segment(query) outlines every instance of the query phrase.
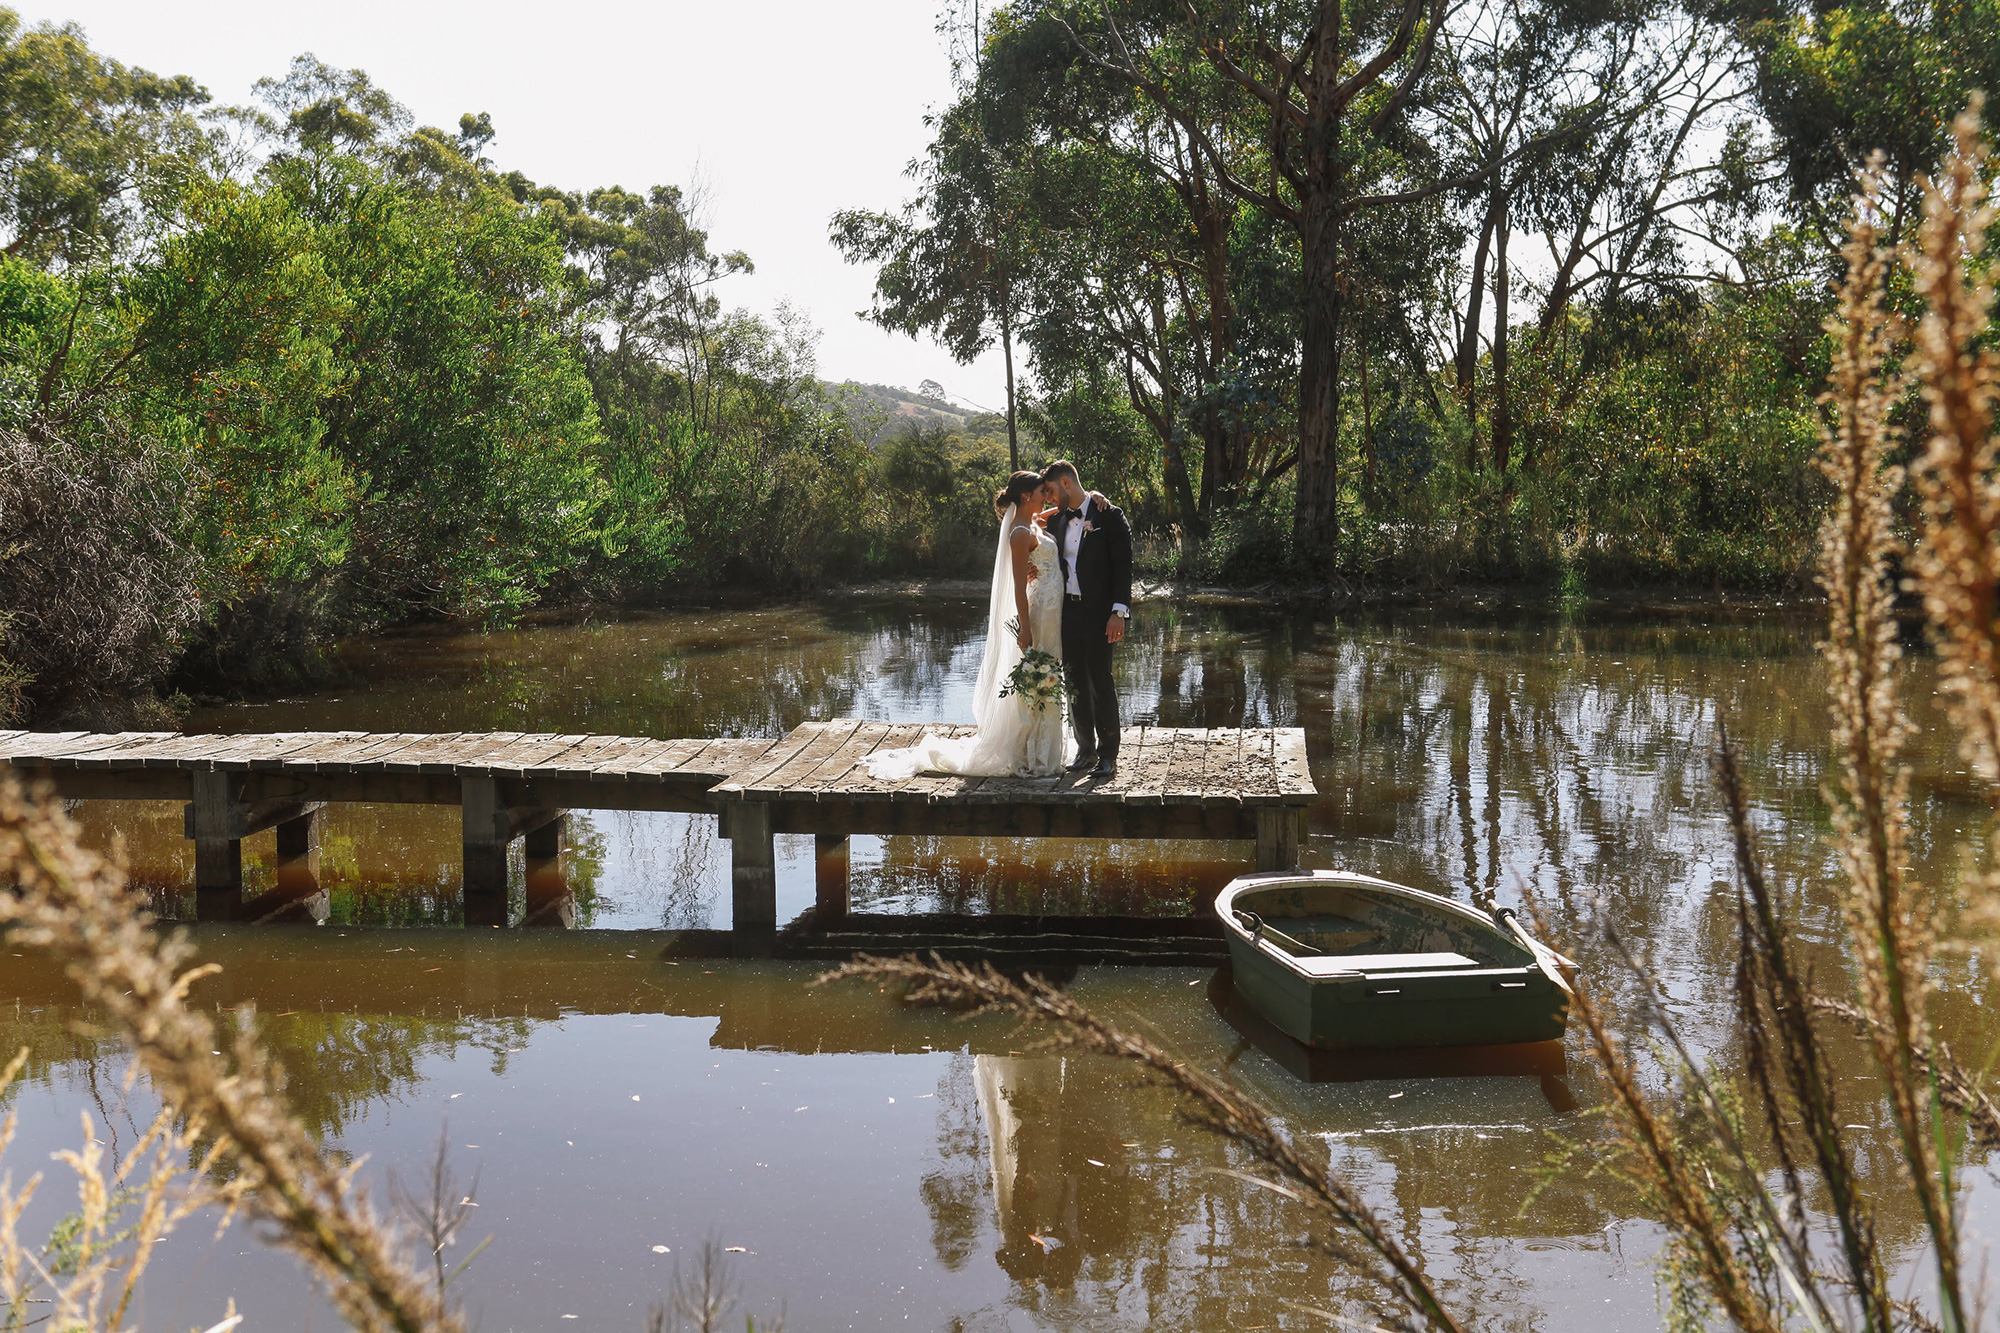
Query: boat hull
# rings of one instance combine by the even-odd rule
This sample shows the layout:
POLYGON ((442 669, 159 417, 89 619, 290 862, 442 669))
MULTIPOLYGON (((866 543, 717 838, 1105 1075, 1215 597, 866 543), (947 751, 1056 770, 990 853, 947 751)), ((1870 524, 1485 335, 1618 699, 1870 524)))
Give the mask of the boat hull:
POLYGON ((1314 976, 1270 942, 1243 929, 1230 908, 1230 889, 1218 901, 1231 956, 1235 990, 1279 1030, 1310 1047, 1330 1050, 1523 1043, 1559 1040, 1566 1029, 1568 988, 1547 964, 1507 937, 1481 913, 1436 896, 1360 876, 1333 876, 1321 871, 1322 878, 1254 886, 1268 902, 1268 889, 1301 885, 1308 893, 1320 889, 1379 894, 1385 911, 1401 919, 1434 912, 1438 930, 1461 942, 1489 934, 1480 952, 1498 964, 1435 971, 1351 972, 1314 976))

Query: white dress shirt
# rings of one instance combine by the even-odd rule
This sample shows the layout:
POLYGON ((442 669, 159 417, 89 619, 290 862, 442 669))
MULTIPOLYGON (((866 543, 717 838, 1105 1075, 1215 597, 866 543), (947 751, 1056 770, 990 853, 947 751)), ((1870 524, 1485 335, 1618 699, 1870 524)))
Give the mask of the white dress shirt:
POLYGON ((1087 495, 1079 511, 1080 517, 1068 523, 1064 536, 1064 556, 1067 573, 1067 593, 1072 596, 1082 596, 1077 570, 1077 558, 1091 504, 1087 495))
MULTIPOLYGON (((1077 557, 1092 506, 1092 498, 1087 494, 1079 510, 1080 517, 1067 525, 1064 536, 1064 556, 1067 573, 1067 594, 1080 597, 1082 593, 1077 572, 1077 557)), ((1125 603, 1114 603, 1113 612, 1123 615, 1130 614, 1125 603)))

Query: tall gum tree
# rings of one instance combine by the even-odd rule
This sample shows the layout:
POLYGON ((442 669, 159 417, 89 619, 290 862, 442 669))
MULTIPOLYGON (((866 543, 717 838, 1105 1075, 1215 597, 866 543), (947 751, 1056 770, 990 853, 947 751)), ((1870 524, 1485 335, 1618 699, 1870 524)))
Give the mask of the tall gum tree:
MULTIPOLYGON (((1022 164, 1034 186, 1027 196, 1037 262, 1025 304, 1024 337, 1041 369, 1075 368, 1078 356, 1113 362, 1124 372, 1129 400, 1160 442, 1165 484, 1183 532, 1202 535, 1213 512, 1265 487, 1292 467, 1295 450, 1272 447, 1242 403, 1262 397, 1264 327, 1286 322, 1245 307, 1236 289, 1243 261, 1237 228, 1247 206, 1216 178, 1206 144, 1237 155, 1239 173, 1254 166, 1256 145, 1230 128, 1243 109, 1240 89, 1211 65, 1184 35, 1179 51, 1152 50, 1167 95, 1152 97, 1080 49, 1065 18, 1029 4, 1004 10, 991 21, 979 85, 964 105, 997 151, 1022 164)), ((1287 364, 1293 336, 1284 330, 1287 364)))
POLYGON ((162 76, 124 65, 92 50, 76 24, 25 26, 16 11, 0 7, 0 252, 47 268, 127 253, 147 217, 173 213, 182 189, 212 165, 213 149, 198 119, 209 94, 187 76, 162 76))
POLYGON ((1140 3, 1071 9, 1064 17, 1078 46, 1106 69, 1119 72, 1172 116, 1181 112, 1153 54, 1153 44, 1171 33, 1174 46, 1191 37, 1202 58, 1240 89, 1260 123, 1262 178, 1246 173, 1212 137, 1202 144, 1217 179, 1236 196, 1265 210, 1297 232, 1302 257, 1297 482, 1293 535, 1299 557, 1310 566, 1324 566, 1337 557, 1339 538, 1339 427, 1344 228, 1358 209, 1419 200, 1449 186, 1417 175, 1379 186, 1385 174, 1377 154, 1402 135, 1404 111, 1423 80, 1449 9, 1449 0, 1332 0, 1247 6, 1216 0, 1140 3))
POLYGON ((918 195, 898 214, 847 209, 833 216, 830 239, 849 261, 879 264, 873 306, 864 316, 885 328, 911 335, 933 333, 962 365, 999 341, 1005 368, 1010 469, 1020 469, 1014 347, 1020 315, 1021 290, 1031 258, 1024 238, 1022 191, 1027 187, 1014 163, 992 150, 974 116, 962 103, 933 120, 936 136, 926 158, 912 163, 909 172, 919 183, 918 195))

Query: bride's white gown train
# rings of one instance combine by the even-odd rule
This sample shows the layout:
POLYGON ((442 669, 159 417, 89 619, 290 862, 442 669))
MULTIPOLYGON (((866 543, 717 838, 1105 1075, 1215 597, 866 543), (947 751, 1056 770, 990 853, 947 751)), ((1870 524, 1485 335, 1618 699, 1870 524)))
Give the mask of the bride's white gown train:
POLYGON ((1061 659, 1062 586, 1056 545, 1046 531, 1031 522, 1017 523, 1015 510, 1010 510, 1002 528, 989 607, 988 638, 972 701, 977 732, 957 739, 928 733, 913 746, 878 752, 864 761, 864 767, 879 780, 900 780, 926 772, 984 776, 1046 777, 1061 773, 1068 757, 1068 736, 1063 707, 1055 703, 1040 709, 1017 694, 1002 698, 999 693, 1023 654, 1007 624, 1016 614, 1010 537, 1017 527, 1026 527, 1037 539, 1029 560, 1032 574, 1027 590, 1029 627, 1034 647, 1061 659))

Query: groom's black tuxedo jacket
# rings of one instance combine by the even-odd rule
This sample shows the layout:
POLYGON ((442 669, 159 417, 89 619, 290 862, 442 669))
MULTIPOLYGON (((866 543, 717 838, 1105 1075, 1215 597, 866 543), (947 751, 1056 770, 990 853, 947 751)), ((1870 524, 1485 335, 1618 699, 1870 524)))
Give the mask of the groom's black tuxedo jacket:
MULTIPOLYGON (((1127 518, 1117 506, 1092 504, 1087 511, 1087 528, 1081 538, 1076 559, 1076 576, 1083 598, 1083 611, 1096 613, 1107 621, 1115 604, 1131 605, 1132 538, 1127 518)), ((1070 573, 1068 566, 1068 527, 1073 521, 1066 511, 1055 516, 1049 529, 1057 545, 1066 592, 1070 573)))

